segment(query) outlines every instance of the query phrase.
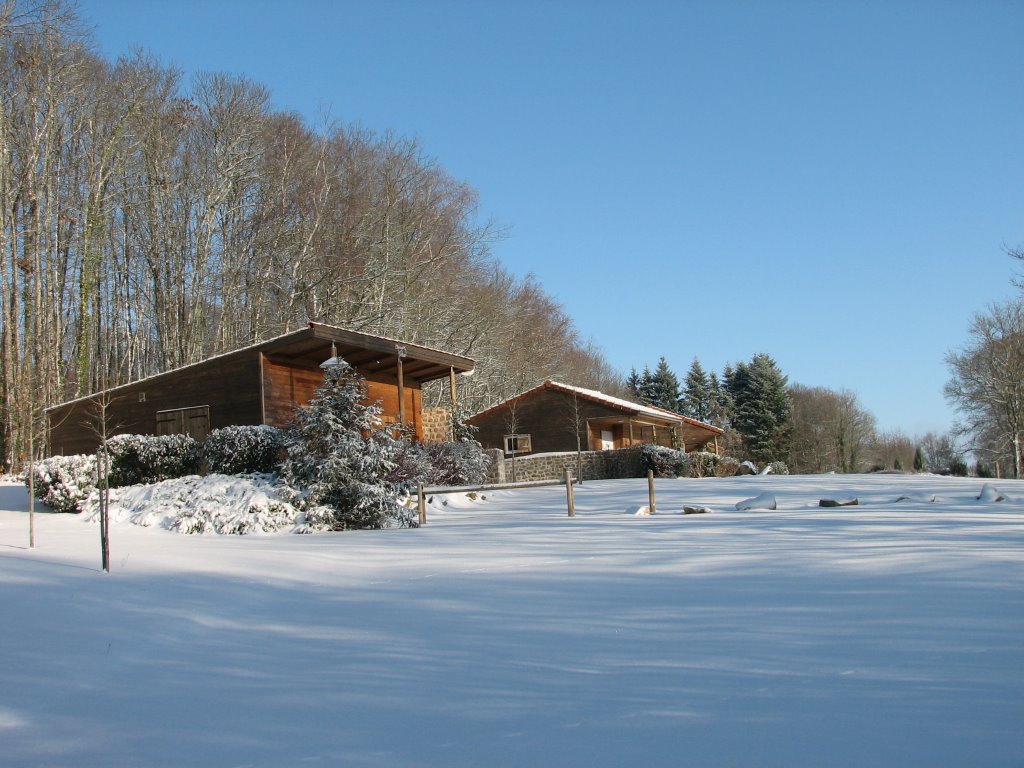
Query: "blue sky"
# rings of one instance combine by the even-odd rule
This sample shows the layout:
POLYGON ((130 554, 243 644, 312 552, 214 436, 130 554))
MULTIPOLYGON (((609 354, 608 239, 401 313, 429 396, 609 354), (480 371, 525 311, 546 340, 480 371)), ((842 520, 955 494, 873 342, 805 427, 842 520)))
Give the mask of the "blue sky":
POLYGON ((518 275, 532 272, 619 369, 655 365, 662 354, 681 377, 695 357, 713 371, 762 351, 770 353, 793 382, 854 390, 883 428, 913 434, 949 428, 955 415, 942 396, 946 352, 965 343, 972 314, 1016 294, 1010 283, 1016 267, 1003 248, 1024 246, 1024 2, 931 2, 410 2, 81 0, 78 7, 103 53, 112 58, 139 46, 190 73, 207 70, 241 73, 273 90, 275 108, 299 113, 315 126, 323 117, 418 138, 427 153, 480 192, 480 215, 507 229, 493 253, 518 275))

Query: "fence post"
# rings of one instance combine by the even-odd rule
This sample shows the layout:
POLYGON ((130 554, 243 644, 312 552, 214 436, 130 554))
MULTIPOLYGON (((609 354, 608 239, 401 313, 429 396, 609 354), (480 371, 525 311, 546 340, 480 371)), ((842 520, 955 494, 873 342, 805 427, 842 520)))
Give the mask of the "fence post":
POLYGON ((574 494, 572 472, 567 466, 564 470, 564 481, 566 485, 566 490, 568 513, 569 517, 575 517, 574 494))
POLYGON ((426 502, 424 492, 424 488, 422 483, 418 483, 418 521, 420 525, 426 524, 426 502))
POLYGON ((648 470, 647 475, 649 491, 649 511, 650 515, 656 514, 656 502, 653 470, 648 470))

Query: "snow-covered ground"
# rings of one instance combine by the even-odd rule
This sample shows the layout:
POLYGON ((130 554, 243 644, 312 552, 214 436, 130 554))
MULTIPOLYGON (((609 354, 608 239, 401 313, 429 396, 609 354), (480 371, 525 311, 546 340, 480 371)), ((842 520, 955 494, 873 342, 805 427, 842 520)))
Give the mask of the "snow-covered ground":
POLYGON ((567 518, 563 487, 491 492, 485 500, 435 497, 424 529, 331 534, 187 535, 120 522, 112 524, 112 573, 99 572, 99 527, 76 516, 36 514, 36 548, 30 551, 24 488, 0 486, 0 764, 7 766, 388 766, 918 766, 1024 766, 1024 482, 994 481, 1006 501, 979 501, 981 480, 891 475, 658 480, 658 515, 638 518, 624 511, 647 502, 645 480, 588 482, 576 490, 577 518, 567 518), (776 496, 777 511, 737 512, 734 503, 765 492, 776 496), (817 500, 853 498, 861 505, 823 510, 817 500), (670 515, 684 505, 711 507, 710 515, 670 515))

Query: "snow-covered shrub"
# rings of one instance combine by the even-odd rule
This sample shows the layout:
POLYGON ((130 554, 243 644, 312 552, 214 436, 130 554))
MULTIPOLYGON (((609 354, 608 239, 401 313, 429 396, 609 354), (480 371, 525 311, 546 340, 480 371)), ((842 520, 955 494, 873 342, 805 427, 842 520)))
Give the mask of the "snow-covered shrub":
POLYGON ((741 463, 738 459, 728 456, 721 456, 715 470, 715 476, 720 477, 730 477, 736 475, 740 471, 741 463))
POLYGON ((381 428, 380 405, 365 405, 366 388, 361 376, 345 362, 327 368, 324 380, 308 406, 297 409, 293 427, 285 433, 286 458, 281 467, 281 476, 292 490, 294 499, 307 513, 307 523, 311 525, 310 512, 318 516, 322 507, 329 507, 332 511, 324 526, 334 530, 395 527, 414 527, 417 523, 410 510, 399 503, 401 488, 387 479, 396 469, 395 461, 400 446, 387 430, 381 428))
POLYGON ((417 484, 453 486, 479 484, 485 480, 486 472, 491 460, 479 443, 473 440, 461 440, 453 442, 419 444, 410 440, 401 440, 395 460, 396 467, 387 479, 397 484, 410 493, 417 484))
POLYGON ((110 462, 110 486, 117 487, 145 483, 151 483, 198 473, 202 456, 200 444, 190 436, 177 434, 162 436, 138 435, 118 435, 109 439, 106 444, 110 462))
POLYGON ((784 475, 789 475, 789 470, 788 465, 784 462, 780 461, 770 462, 768 466, 771 474, 784 475))
POLYGON ((686 477, 689 471, 689 460, 685 452, 652 444, 643 444, 640 450, 641 467, 643 472, 652 471, 655 477, 686 477))
POLYGON ((272 472, 278 463, 284 445, 282 431, 268 425, 256 426, 233 426, 212 430, 203 445, 203 453, 210 472, 233 475, 251 473, 272 472))
POLYGON ((480 443, 469 438, 453 442, 428 444, 426 447, 432 467, 432 475, 430 480, 431 484, 452 486, 480 484, 484 482, 491 459, 484 451, 480 443))
POLYGON ((418 483, 429 484, 433 483, 433 465, 426 445, 412 440, 403 438, 396 441, 396 450, 394 458, 394 468, 387 474, 387 480, 408 491, 414 488, 418 483))
POLYGON ((54 456, 35 463, 32 467, 34 494, 45 504, 58 512, 78 512, 96 485, 96 455, 72 455, 70 456, 54 456))
MULTIPOLYGON (((127 522, 144 527, 155 526, 182 533, 207 533, 230 534, 263 533, 301 527, 301 511, 288 503, 283 496, 285 489, 276 475, 255 473, 242 476, 212 474, 205 476, 191 475, 150 484, 121 487, 110 491, 109 515, 114 522, 127 522)), ((87 520, 99 520, 99 493, 95 492, 80 506, 87 520)))
POLYGON ((714 477, 721 460, 720 455, 706 451, 695 451, 688 454, 690 461, 690 469, 689 476, 695 478, 714 477))

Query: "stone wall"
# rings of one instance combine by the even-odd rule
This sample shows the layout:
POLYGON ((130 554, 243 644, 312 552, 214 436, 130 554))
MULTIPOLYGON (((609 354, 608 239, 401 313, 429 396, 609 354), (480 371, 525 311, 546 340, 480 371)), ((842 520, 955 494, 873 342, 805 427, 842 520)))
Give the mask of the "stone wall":
MULTIPOLYGON (((640 459, 640 446, 608 451, 584 451, 578 456, 576 452, 554 453, 515 457, 514 482, 561 479, 567 466, 576 478, 578 472, 578 463, 582 460, 582 480, 631 478, 643 476, 640 459)), ((505 458, 499 449, 486 451, 493 459, 485 482, 490 483, 513 483, 513 463, 511 458, 505 458)))
POLYGON ((450 414, 447 408, 438 407, 423 409, 422 414, 423 442, 432 443, 442 443, 450 440, 451 428, 450 414))

